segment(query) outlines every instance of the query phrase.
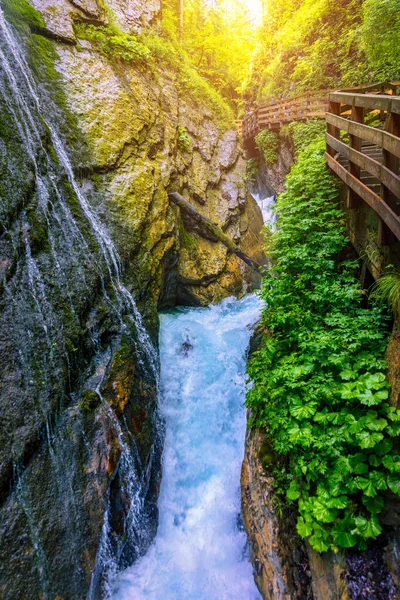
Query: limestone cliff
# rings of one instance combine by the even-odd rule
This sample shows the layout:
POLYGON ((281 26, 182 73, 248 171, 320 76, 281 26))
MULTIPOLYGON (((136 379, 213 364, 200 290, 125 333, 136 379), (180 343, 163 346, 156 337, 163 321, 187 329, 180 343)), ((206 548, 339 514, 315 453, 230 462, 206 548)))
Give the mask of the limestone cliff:
POLYGON ((244 162, 238 148, 237 134, 202 81, 191 79, 189 67, 183 72, 168 43, 159 43, 159 0, 2 0, 0 49, 2 53, 0 143, 1 192, 0 197, 0 357, 2 368, 0 379, 0 596, 6 600, 40 598, 76 599, 105 597, 114 569, 128 564, 146 550, 156 530, 162 430, 157 414, 157 359, 135 306, 139 308, 155 345, 157 336, 157 309, 181 303, 203 305, 228 295, 245 293, 255 275, 223 246, 186 230, 177 209, 168 203, 168 192, 177 191, 195 203, 199 211, 219 224, 245 252, 256 259, 261 247, 261 215, 243 186, 244 162), (199 100, 191 86, 204 91, 205 102, 199 100))

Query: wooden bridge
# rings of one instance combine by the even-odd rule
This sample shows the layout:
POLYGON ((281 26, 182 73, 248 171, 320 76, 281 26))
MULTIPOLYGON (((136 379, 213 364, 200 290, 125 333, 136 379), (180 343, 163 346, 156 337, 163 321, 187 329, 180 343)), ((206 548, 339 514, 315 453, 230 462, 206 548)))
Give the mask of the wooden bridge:
POLYGON ((364 201, 379 215, 378 241, 382 244, 391 244, 400 241, 400 96, 394 95, 400 82, 386 82, 369 87, 348 89, 341 91, 327 91, 304 94, 288 101, 261 106, 242 121, 242 131, 245 148, 250 155, 254 155, 254 136, 263 129, 277 130, 286 123, 324 117, 327 125, 326 141, 327 145, 326 160, 329 167, 348 187, 347 208, 352 209, 359 208, 364 201))

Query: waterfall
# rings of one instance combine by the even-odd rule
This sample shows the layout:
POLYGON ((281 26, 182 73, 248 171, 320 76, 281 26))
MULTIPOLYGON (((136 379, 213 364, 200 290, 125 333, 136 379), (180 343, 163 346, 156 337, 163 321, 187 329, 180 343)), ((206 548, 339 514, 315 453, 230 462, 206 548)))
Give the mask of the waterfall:
MULTIPOLYGON (((22 380, 19 391, 26 396, 26 417, 34 430, 46 432, 57 498, 62 499, 67 522, 65 536, 72 548, 74 528, 79 526, 74 519, 75 504, 73 479, 79 469, 78 458, 70 456, 68 469, 64 462, 65 442, 60 425, 67 402, 65 398, 65 362, 69 360, 62 323, 59 316, 59 303, 65 304, 70 318, 67 326, 81 327, 76 307, 88 301, 82 294, 82 288, 91 295, 99 283, 101 296, 113 321, 112 331, 115 339, 120 339, 123 333, 135 348, 138 363, 157 389, 159 377, 159 361, 158 354, 147 332, 133 296, 123 282, 121 260, 110 234, 76 179, 68 152, 57 127, 51 100, 38 87, 28 65, 22 43, 13 32, 0 8, 0 98, 9 113, 21 153, 24 172, 21 177, 33 173, 35 207, 27 209, 22 198, 16 198, 16 219, 8 234, 10 255, 17 252, 19 259, 16 275, 8 279, 4 276, 2 283, 14 326, 11 330, 13 346, 17 348, 22 380), (35 250, 33 221, 42 228, 48 252, 43 254, 35 250), (58 418, 58 429, 51 426, 58 418)), ((96 597, 99 584, 106 595, 117 571, 118 560, 127 544, 140 551, 140 546, 149 544, 146 528, 146 509, 144 500, 148 489, 152 458, 143 470, 132 436, 123 420, 119 421, 110 407, 108 417, 111 428, 117 432, 121 453, 118 466, 118 474, 125 500, 131 505, 125 520, 126 539, 123 544, 115 544, 110 535, 108 496, 105 500, 104 523, 89 597, 96 597)), ((39 529, 25 489, 23 466, 14 469, 20 505, 26 516, 38 564, 42 589, 47 599, 49 557, 45 558, 39 529)), ((93 332, 91 365, 97 365, 97 372, 80 383, 101 395, 101 384, 111 359, 110 349, 100 353, 97 333, 93 332)), ((84 439, 84 425, 75 434, 84 439)), ((22 463, 22 456, 14 456, 14 462, 22 463)))
POLYGON ((250 295, 241 300, 229 299, 208 308, 181 308, 161 316, 160 344, 161 364, 161 411, 166 423, 166 433, 163 460, 163 473, 159 503, 160 516, 158 534, 147 554, 119 576, 113 598, 117 600, 225 600, 256 600, 260 597, 255 585, 248 553, 246 534, 241 522, 240 477, 247 417, 244 409, 246 357, 253 326, 259 319, 262 303, 258 296, 250 295))
POLYGON ((275 203, 275 195, 263 197, 258 193, 252 193, 253 198, 255 199, 262 213, 264 223, 273 226, 271 227, 275 227, 276 215, 272 210, 275 203))

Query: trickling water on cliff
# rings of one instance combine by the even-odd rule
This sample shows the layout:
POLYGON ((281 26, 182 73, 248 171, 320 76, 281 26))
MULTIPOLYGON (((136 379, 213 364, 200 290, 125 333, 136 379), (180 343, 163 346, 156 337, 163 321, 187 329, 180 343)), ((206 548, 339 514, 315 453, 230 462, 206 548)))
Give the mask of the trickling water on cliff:
POLYGON ((244 402, 246 357, 253 326, 260 317, 261 300, 252 294, 241 300, 227 299, 219 305, 206 308, 182 308, 161 316, 160 349, 161 355, 161 411, 166 421, 166 435, 163 462, 163 475, 159 502, 160 520, 156 541, 145 556, 120 576, 114 598, 118 600, 140 600, 144 598, 170 600, 256 600, 259 596, 253 578, 247 547, 247 539, 241 523, 240 474, 246 425, 244 402))
MULTIPOLYGON (((0 378, 2 401, 6 405, 9 431, 6 445, 0 451, 1 475, 0 487, 5 497, 14 486, 17 504, 8 523, 7 511, 0 526, 5 531, 26 525, 33 548, 35 569, 44 598, 52 598, 54 562, 63 554, 52 546, 43 528, 48 527, 60 546, 66 547, 77 588, 83 589, 82 549, 77 540, 87 531, 95 531, 97 524, 91 525, 82 507, 82 494, 99 495, 92 502, 103 507, 104 523, 92 586, 93 593, 97 598, 101 587, 106 589, 120 562, 127 564, 148 546, 146 497, 152 468, 152 452, 147 463, 143 466, 127 423, 105 404, 101 417, 88 419, 77 407, 83 389, 90 390, 101 404, 108 374, 122 338, 134 357, 135 377, 156 389, 158 384, 158 355, 148 335, 132 294, 123 283, 121 261, 110 234, 76 178, 69 154, 57 127, 57 109, 37 85, 27 62, 23 46, 14 34, 0 8, 0 107, 4 111, 0 143, 0 158, 9 197, 0 198, 0 288, 5 330, 0 341, 0 356, 12 364, 17 376, 7 379, 7 362, 4 368, 4 386, 0 378), (120 521, 124 522, 119 538, 109 528, 109 491, 103 494, 104 478, 99 474, 100 485, 90 487, 84 477, 85 463, 94 480, 98 471, 112 468, 107 465, 107 448, 100 447, 100 422, 108 445, 114 442, 119 485, 117 503, 123 506, 120 521), (34 485, 34 475, 29 472, 29 460, 39 447, 43 457, 40 484, 34 485), (99 445, 99 458, 86 439, 88 430, 99 445), (30 183, 27 187, 12 194, 12 180, 30 183), (67 406, 75 403, 75 413, 68 425, 67 406), (11 149, 16 149, 14 163, 9 158, 11 149), (75 360, 74 373, 69 366, 75 360), (73 355, 81 355, 82 363, 73 355), (102 318, 102 332, 98 326, 102 318)), ((153 443, 157 444, 156 416, 148 415, 153 443)), ((96 514, 100 529, 102 515, 96 514)))

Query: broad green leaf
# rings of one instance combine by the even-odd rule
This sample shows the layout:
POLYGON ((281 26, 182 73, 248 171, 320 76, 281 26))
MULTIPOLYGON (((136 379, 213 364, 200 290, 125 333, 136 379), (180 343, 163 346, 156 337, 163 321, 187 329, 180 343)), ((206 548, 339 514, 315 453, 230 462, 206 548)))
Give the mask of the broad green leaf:
POLYGON ((382 463, 382 459, 376 455, 375 454, 371 454, 369 458, 369 462, 372 466, 377 467, 382 463))
POLYGON ((396 461, 391 455, 387 455, 383 457, 382 461, 384 465, 389 471, 394 472, 400 472, 400 461, 398 457, 396 457, 396 461))
POLYGON ((344 509, 347 505, 348 504, 348 500, 346 496, 339 496, 341 497, 331 498, 325 502, 329 508, 331 508, 344 509))
POLYGON ((299 517, 297 523, 296 528, 298 533, 302 538, 309 537, 313 532, 313 527, 311 523, 307 522, 301 517, 299 517))
POLYGON ((375 538, 381 533, 382 529, 380 526, 376 516, 372 515, 370 520, 368 520, 364 517, 357 517, 354 519, 356 527, 357 528, 351 532, 354 533, 359 533, 362 537, 367 538, 375 538))
POLYGON ((333 509, 329 509, 326 505, 318 500, 314 500, 312 508, 313 512, 315 518, 319 521, 325 523, 330 523, 334 521, 337 516, 337 510, 333 509))
POLYGON ((400 495, 400 477, 395 475, 388 475, 387 478, 387 482, 388 486, 392 492, 398 495, 400 495))
POLYGON ((333 539, 336 545, 342 548, 350 548, 356 545, 357 541, 357 537, 351 533, 336 529, 333 529, 332 532, 333 539))
POLYGON ((291 415, 297 419, 308 419, 312 417, 315 413, 317 404, 315 402, 311 402, 307 404, 297 404, 291 407, 290 410, 291 415))
POLYGON ((384 490, 387 489, 387 478, 385 474, 383 472, 379 471, 374 471, 370 473, 369 478, 373 483, 375 488, 380 490, 384 490))
POLYGON ((317 552, 321 553, 327 551, 329 548, 329 544, 321 537, 316 535, 312 535, 309 539, 309 541, 311 545, 317 552))
POLYGON ((371 448, 375 447, 383 438, 383 434, 375 432, 371 433, 367 432, 363 432, 356 435, 359 442, 360 447, 364 449, 371 448))
POLYGON ((393 442, 389 439, 386 439, 381 442, 375 446, 374 451, 377 455, 382 456, 386 454, 391 450, 393 446, 393 442))
POLYGON ((380 513, 382 510, 384 506, 384 499, 379 496, 372 498, 367 496, 363 496, 362 501, 366 507, 371 513, 376 514, 380 513))
POLYGON ((291 500, 295 500, 299 498, 301 494, 298 485, 297 481, 292 481, 286 493, 286 496, 291 500))

